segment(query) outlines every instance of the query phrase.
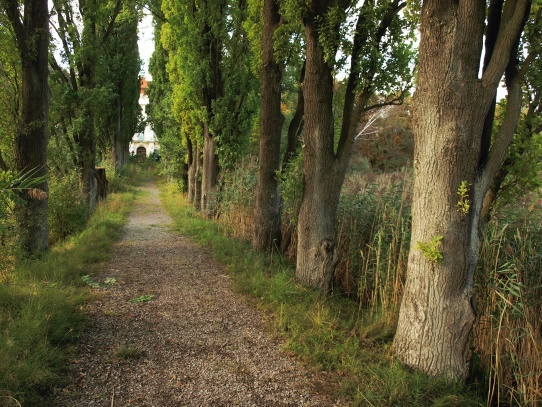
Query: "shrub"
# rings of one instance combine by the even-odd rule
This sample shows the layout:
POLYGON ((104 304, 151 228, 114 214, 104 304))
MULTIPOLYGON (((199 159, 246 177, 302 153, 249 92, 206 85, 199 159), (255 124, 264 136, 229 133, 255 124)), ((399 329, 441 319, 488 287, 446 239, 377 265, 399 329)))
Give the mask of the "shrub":
POLYGON ((52 177, 49 182, 49 210, 48 217, 49 221, 50 239, 53 243, 63 239, 72 234, 81 231, 84 227, 89 216, 89 212, 88 208, 81 200, 79 192, 79 186, 77 174, 75 170, 71 170, 66 175, 59 175, 52 177))

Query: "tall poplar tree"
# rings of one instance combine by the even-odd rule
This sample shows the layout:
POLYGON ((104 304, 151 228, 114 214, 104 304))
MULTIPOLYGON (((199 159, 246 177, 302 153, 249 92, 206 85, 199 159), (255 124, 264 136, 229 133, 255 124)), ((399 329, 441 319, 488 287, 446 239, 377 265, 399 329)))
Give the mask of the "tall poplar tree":
POLYGON ((256 199, 254 217, 254 224, 253 247, 257 250, 270 250, 274 247, 280 247, 281 232, 280 227, 280 197, 277 176, 277 172, 280 167, 280 150, 282 127, 284 122, 284 118, 281 112, 281 87, 283 66, 277 60, 275 55, 274 36, 281 22, 277 0, 264 0, 263 7, 262 71, 261 109, 260 114, 261 120, 260 131, 258 180, 256 191, 256 199))
POLYGON ((81 184, 81 192, 84 200, 92 210, 96 203, 96 184, 95 175, 96 153, 95 117, 98 105, 103 102, 101 98, 102 94, 96 87, 96 73, 102 54, 103 48, 108 46, 108 40, 113 31, 116 19, 122 9, 123 0, 103 2, 95 0, 80 0, 76 3, 66 0, 53 0, 54 9, 58 24, 55 29, 62 45, 63 62, 69 66, 66 74, 60 64, 53 59, 52 66, 56 70, 66 86, 71 105, 71 131, 76 148, 76 163, 79 171, 81 184), (79 11, 74 13, 74 7, 79 11), (80 18, 82 25, 78 22, 80 18))
POLYGON ((524 58, 518 50, 520 36, 532 3, 528 0, 491 0, 487 9, 485 0, 425 0, 422 7, 419 67, 414 104, 414 131, 415 137, 414 182, 412 213, 412 234, 406 282, 394 344, 399 359, 406 364, 429 374, 455 380, 465 379, 467 373, 466 346, 475 317, 473 290, 473 280, 479 257, 480 239, 480 216, 484 197, 502 163, 515 131, 521 109, 521 82, 529 61, 520 66, 517 61, 524 58), (497 134, 490 138, 496 92, 503 75, 508 89, 506 114, 497 134), (482 61, 484 37, 486 58, 482 61), (484 69, 480 77, 480 65, 484 69))
POLYGON ((120 170, 128 162, 129 152, 129 144, 134 134, 138 132, 141 118, 141 109, 139 105, 141 61, 139 57, 137 30, 139 21, 139 12, 135 0, 125 1, 117 18, 106 46, 102 48, 103 57, 98 65, 96 84, 102 91, 108 103, 97 106, 97 128, 101 135, 98 139, 105 155, 109 156, 116 170, 120 170))
POLYGON ((352 8, 358 13, 351 46, 351 64, 346 86, 342 116, 338 131, 336 131, 333 108, 334 98, 334 70, 338 67, 337 52, 346 36, 343 30, 350 4, 349 0, 339 1, 334 0, 318 1, 308 1, 306 10, 302 11, 306 43, 306 67, 303 85, 304 101, 303 182, 303 196, 298 221, 298 236, 296 278, 303 283, 327 292, 330 288, 334 270, 338 262, 336 235, 337 211, 340 193, 362 112, 372 107, 371 99, 377 91, 388 98, 384 103, 395 103, 400 101, 412 75, 409 65, 412 57, 409 42, 404 39, 410 35, 411 29, 398 12, 406 6, 406 1, 366 1, 358 8, 352 8))
POLYGON ((211 215, 220 167, 231 166, 240 155, 244 142, 248 137, 247 124, 251 123, 253 98, 251 96, 253 79, 250 74, 248 61, 248 42, 242 24, 245 17, 246 4, 244 0, 235 1, 219 0, 187 0, 179 1, 163 0, 162 7, 167 22, 161 28, 161 42, 170 55, 167 68, 173 91, 173 108, 175 117, 181 126, 181 132, 185 136, 188 153, 188 164, 189 195, 206 215, 211 215))
MULTIPOLYGON (((0 4, 7 16, 13 31, 21 63, 21 115, 18 121, 18 127, 15 137, 15 155, 16 169, 20 172, 32 171, 34 176, 45 177, 47 174, 46 157, 48 138, 47 126, 49 109, 48 68, 49 24, 48 0, 25 0, 22 5, 18 0, 2 0, 0 4)), ((48 200, 47 196, 48 190, 47 182, 43 181, 36 189, 23 190, 20 194, 25 203, 19 204, 16 212, 22 240, 22 246, 25 251, 32 254, 39 254, 48 249, 48 227, 47 220, 48 200)))
POLYGON ((147 108, 148 119, 160 143, 160 151, 165 172, 168 177, 177 177, 185 172, 185 156, 188 149, 188 156, 186 172, 185 187, 189 195, 189 202, 193 203, 194 199, 190 194, 194 192, 193 184, 187 185, 194 182, 194 177, 188 177, 189 170, 194 169, 192 163, 192 147, 188 138, 188 145, 184 145, 181 136, 181 128, 173 113, 173 89, 166 69, 169 59, 169 52, 163 47, 160 39, 163 25, 166 21, 161 10, 161 0, 154 0, 150 6, 153 14, 154 36, 155 49, 151 57, 149 65, 149 71, 152 76, 152 81, 149 85, 149 104, 147 108))

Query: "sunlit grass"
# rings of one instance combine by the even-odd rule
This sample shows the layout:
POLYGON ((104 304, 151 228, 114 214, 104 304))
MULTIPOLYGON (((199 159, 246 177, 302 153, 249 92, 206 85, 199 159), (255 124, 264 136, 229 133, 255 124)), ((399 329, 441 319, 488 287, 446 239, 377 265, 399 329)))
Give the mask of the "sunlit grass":
POLYGON ((101 203, 83 231, 66 239, 38 260, 25 260, 16 264, 15 269, 8 273, 0 285, 0 405, 15 405, 34 406, 43 405, 43 397, 60 378, 70 355, 70 350, 83 324, 80 307, 90 296, 80 276, 89 273, 94 264, 108 258, 113 242, 118 238, 134 196, 133 191, 110 195, 107 200, 101 203))

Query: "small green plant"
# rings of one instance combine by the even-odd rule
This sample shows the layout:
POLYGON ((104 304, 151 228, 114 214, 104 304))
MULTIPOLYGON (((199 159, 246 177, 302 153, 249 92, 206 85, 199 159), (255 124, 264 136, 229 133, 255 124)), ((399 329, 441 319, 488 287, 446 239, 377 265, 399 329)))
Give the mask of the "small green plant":
POLYGON ((115 357, 126 360, 131 359, 137 359, 141 358, 145 356, 146 352, 136 347, 123 346, 119 348, 118 348, 115 353, 115 357))
POLYGON ((144 294, 146 295, 142 295, 139 297, 133 298, 128 301, 131 303, 138 303, 147 302, 153 299, 154 297, 154 295, 150 294, 144 294))
POLYGON ((428 243, 418 241, 415 248, 421 250, 426 258, 430 261, 434 263, 439 263, 443 260, 443 256, 440 250, 441 246, 441 242, 444 237, 440 235, 434 236, 428 243))
POLYGON ((50 238, 52 242, 57 242, 77 233, 84 229, 89 218, 90 212, 88 206, 79 198, 79 180, 77 171, 73 170, 65 174, 57 174, 51 177, 49 181, 48 223, 50 231, 50 238))
POLYGON ((94 280, 88 275, 83 275, 81 278, 83 282, 92 288, 96 289, 105 288, 109 288, 114 285, 115 285, 117 281, 114 277, 109 277, 105 278, 103 283, 98 282, 94 280))
POLYGON ((470 209, 471 202, 469 198, 468 200, 469 194, 469 190, 471 186, 466 180, 462 180, 457 192, 459 199, 456 205, 458 209, 463 215, 467 215, 470 209))

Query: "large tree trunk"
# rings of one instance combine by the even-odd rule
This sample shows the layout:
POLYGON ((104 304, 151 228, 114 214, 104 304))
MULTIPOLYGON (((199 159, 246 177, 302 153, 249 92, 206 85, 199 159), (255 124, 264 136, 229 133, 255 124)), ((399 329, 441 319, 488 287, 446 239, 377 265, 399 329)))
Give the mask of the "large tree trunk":
POLYGON ((196 144, 194 155, 195 166, 194 179, 194 198, 193 205, 197 210, 201 210, 202 194, 202 188, 203 166, 203 155, 200 147, 196 144))
MULTIPOLYGON (((362 111, 373 92, 373 88, 369 85, 360 91, 356 88, 361 74, 370 85, 376 71, 376 66, 366 72, 360 72, 360 61, 362 57, 361 47, 367 40, 368 33, 363 29, 367 17, 371 13, 365 13, 363 8, 375 6, 370 2, 365 2, 360 11, 353 44, 350 73, 346 87, 341 130, 336 153, 335 146, 333 107, 333 83, 332 68, 325 60, 325 52, 319 38, 319 20, 325 17, 333 2, 312 1, 310 11, 304 20, 306 39, 306 62, 303 88, 304 104, 304 147, 303 182, 304 188, 298 223, 298 236, 296 278, 304 284, 321 289, 325 292, 329 291, 337 262, 336 221, 340 193, 350 158, 355 135, 362 111)), ((381 41, 397 13, 404 5, 397 0, 390 3, 373 40, 378 50, 381 41)), ((339 5, 345 8, 350 4, 348 0, 339 5)))
MULTIPOLYGON (((412 208, 412 234, 406 283, 394 345, 401 362, 432 375, 445 377, 452 380, 464 379, 467 373, 466 346, 475 317, 473 306, 473 278, 479 256, 479 236, 480 214, 484 195, 503 158, 515 125, 508 127, 502 137, 498 137, 486 159, 481 156, 483 126, 505 67, 512 43, 495 52, 495 57, 480 81, 478 76, 485 17, 485 3, 429 0, 423 4, 419 56, 419 68, 415 98, 414 121, 415 144, 413 201, 412 208), (462 199, 458 192, 462 183, 469 188, 462 199)), ((509 99, 506 122, 513 124, 513 116, 519 113, 516 87, 510 91, 515 97, 509 99)), ((509 28, 521 21, 526 3, 519 1, 512 15, 508 16, 509 28)), ((510 31, 511 36, 517 35, 517 31, 510 31)))
POLYGON ((122 106, 121 97, 118 97, 116 103, 116 131, 112 131, 110 139, 111 151, 111 158, 113 167, 117 172, 121 170, 125 163, 124 160, 121 140, 120 142, 122 131, 122 106))
POLYGON ((188 135, 186 135, 187 151, 187 164, 188 168, 187 175, 188 182, 187 193, 187 198, 189 203, 193 204, 194 200, 195 192, 195 183, 196 165, 196 161, 194 157, 195 152, 193 146, 192 141, 188 135))
POLYGON ((252 242, 254 249, 260 251, 267 251, 280 246, 281 235, 280 224, 280 197, 277 176, 280 164, 280 152, 281 132, 284 121, 280 108, 281 102, 282 67, 276 60, 274 56, 274 34, 280 23, 279 7, 275 0, 264 0, 264 23, 262 63, 263 67, 260 134, 258 179, 256 191, 256 199, 254 215, 254 232, 252 242))
POLYGON ((210 25, 206 24, 203 31, 207 42, 205 48, 209 56, 209 70, 210 78, 203 91, 205 107, 207 112, 207 118, 203 128, 203 172, 201 190, 201 210, 204 215, 209 217, 213 215, 212 210, 209 205, 213 200, 218 179, 219 165, 217 151, 217 145, 216 134, 211 133, 210 124, 214 116, 213 107, 214 101, 221 97, 223 92, 222 85, 222 75, 220 66, 222 55, 221 45, 218 40, 212 33, 210 25))
MULTIPOLYGON (((10 0, 5 2, 6 11, 14 30, 22 65, 22 106, 20 124, 15 139, 15 151, 16 169, 20 172, 32 171, 34 176, 47 176, 46 156, 48 137, 47 127, 49 107, 48 70, 49 19, 47 0, 35 0, 25 2, 23 22, 20 18, 18 1, 10 0)), ((17 205, 16 214, 21 236, 21 243, 24 250, 31 254, 39 254, 48 249, 48 186, 46 180, 32 190, 23 190, 20 195, 25 202, 17 205)))
MULTIPOLYGON (((306 46, 306 69, 303 88, 305 97, 304 128, 304 150, 303 177, 304 187, 298 222, 298 238, 296 272, 296 278, 305 285, 321 289, 326 292, 330 289, 333 273, 338 260, 336 242, 336 217, 340 191, 345 174, 338 168, 334 151, 334 120, 332 108, 333 94, 333 84, 332 69, 325 60, 324 49, 320 43, 316 26, 316 18, 308 18, 305 22, 306 46)), ((321 7, 320 15, 328 8, 324 5, 314 7, 321 7)))
POLYGON ((201 188, 201 210, 204 215, 209 217, 213 215, 212 211, 213 209, 210 204, 214 200, 214 196, 218 178, 219 167, 218 164, 218 157, 216 152, 217 146, 216 140, 209 131, 209 127, 207 123, 204 123, 204 130, 203 162, 201 188))

